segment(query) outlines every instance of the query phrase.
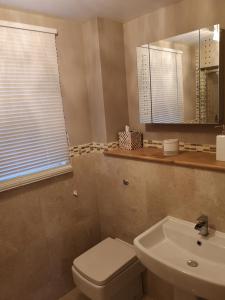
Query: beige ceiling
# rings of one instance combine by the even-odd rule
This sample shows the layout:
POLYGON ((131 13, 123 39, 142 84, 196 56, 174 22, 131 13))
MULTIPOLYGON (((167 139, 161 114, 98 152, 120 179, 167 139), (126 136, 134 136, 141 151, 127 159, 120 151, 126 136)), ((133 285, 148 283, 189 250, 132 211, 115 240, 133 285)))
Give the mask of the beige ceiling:
POLYGON ((14 8, 18 9, 27 10, 40 13, 48 14, 61 17, 67 17, 83 21, 96 16, 104 17, 124 22, 136 17, 152 11, 161 7, 175 3, 181 0, 0 0, 0 5, 14 8))

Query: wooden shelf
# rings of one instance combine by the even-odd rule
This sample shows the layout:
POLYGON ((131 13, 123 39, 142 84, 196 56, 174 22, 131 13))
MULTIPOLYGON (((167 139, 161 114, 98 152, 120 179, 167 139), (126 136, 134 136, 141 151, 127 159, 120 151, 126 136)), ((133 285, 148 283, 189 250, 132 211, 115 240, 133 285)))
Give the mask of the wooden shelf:
POLYGON ((214 153, 198 152, 181 151, 178 155, 168 157, 163 155, 162 149, 150 148, 144 148, 136 150, 127 150, 117 149, 103 152, 105 156, 117 157, 131 159, 153 162, 167 164, 171 165, 175 165, 192 168, 205 169, 215 171, 220 171, 225 172, 225 162, 216 161, 216 156, 214 153))

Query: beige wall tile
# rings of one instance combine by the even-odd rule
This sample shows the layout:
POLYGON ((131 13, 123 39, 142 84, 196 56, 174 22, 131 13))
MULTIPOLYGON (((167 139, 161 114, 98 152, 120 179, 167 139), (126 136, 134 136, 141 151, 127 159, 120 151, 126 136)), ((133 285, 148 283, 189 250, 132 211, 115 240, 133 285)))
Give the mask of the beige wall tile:
MULTIPOLYGON (((219 230, 225 232, 225 187, 224 183, 225 177, 224 173, 216 172, 172 166, 155 163, 151 163, 132 160, 100 156, 96 156, 95 174, 102 237, 112 236, 113 237, 119 237, 130 242, 139 234, 166 216, 169 215, 193 222, 202 214, 208 215, 210 226, 219 230), (123 179, 127 179, 129 183, 128 187, 123 185, 123 179)), ((144 285, 147 295, 157 300, 172 300, 173 292, 173 287, 158 278, 148 271, 144 277, 144 285)))
POLYGON ((102 77, 100 51, 99 38, 98 23, 98 19, 93 19, 83 24, 83 35, 86 72, 86 79, 87 83, 88 93, 90 112, 90 116, 92 135, 93 141, 98 142, 105 142, 107 141, 105 113, 102 77))
POLYGON ((103 90, 106 124, 107 142, 111 142, 118 139, 118 132, 124 129, 124 125, 128 124, 128 110, 126 86, 125 61, 124 52, 123 26, 122 23, 112 21, 101 18, 98 18, 99 41, 100 49, 101 66, 103 90))
POLYGON ((89 167, 92 163, 92 156, 83 156, 78 158, 74 159, 74 174, 64 175, 10 191, 1 193, 0 199, 0 284, 1 298, 5 300, 27 300, 34 299, 53 300, 57 299, 71 289, 73 285, 71 270, 72 263, 75 257, 79 255, 95 244, 100 241, 100 231, 98 213, 93 175, 93 169, 89 167), (73 196, 73 189, 78 190, 78 199, 73 196))
POLYGON ((121 23, 101 18, 96 18, 83 24, 83 33, 85 52, 86 71, 89 100, 92 136, 94 142, 111 142, 118 139, 118 131, 122 130, 128 122, 128 113, 126 85, 124 49, 123 32, 123 26, 121 23))

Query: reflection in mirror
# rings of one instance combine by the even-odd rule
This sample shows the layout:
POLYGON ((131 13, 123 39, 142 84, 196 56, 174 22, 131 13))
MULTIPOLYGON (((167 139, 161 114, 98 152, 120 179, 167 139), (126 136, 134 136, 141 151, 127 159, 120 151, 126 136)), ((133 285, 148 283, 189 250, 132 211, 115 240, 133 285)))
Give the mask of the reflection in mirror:
POLYGON ((219 25, 215 25, 214 27, 201 29, 200 34, 201 39, 200 42, 200 51, 199 58, 200 56, 199 79, 199 92, 197 96, 196 103, 196 118, 199 123, 218 123, 219 119, 219 60, 219 48, 220 32, 219 25))
POLYGON ((149 44, 143 45, 137 48, 137 60, 138 78, 139 96, 140 118, 141 123, 164 123, 168 124, 179 123, 214 124, 219 122, 219 49, 220 31, 219 24, 211 27, 176 36, 149 44))

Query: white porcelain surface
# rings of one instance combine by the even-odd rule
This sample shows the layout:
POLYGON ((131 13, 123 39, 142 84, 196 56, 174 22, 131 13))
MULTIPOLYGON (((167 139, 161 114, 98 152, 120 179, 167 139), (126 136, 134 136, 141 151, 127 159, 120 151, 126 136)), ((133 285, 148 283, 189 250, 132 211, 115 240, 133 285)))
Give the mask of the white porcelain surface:
POLYGON ((88 297, 93 300, 122 300, 126 299, 129 300, 134 299, 141 300, 143 295, 141 278, 141 274, 145 269, 136 256, 133 246, 119 239, 106 238, 106 239, 90 249, 74 260, 72 268, 72 273, 74 282, 79 289, 81 291, 88 297))
POLYGON ((104 285, 97 285, 88 280, 77 271, 73 265, 72 269, 72 273, 74 282, 81 292, 82 292, 88 297, 93 300, 120 300, 129 299, 127 300, 135 299, 139 300, 142 299, 143 293, 142 294, 141 273, 145 270, 138 260, 130 265, 109 282, 104 285))
POLYGON ((201 297, 212 300, 225 300, 225 234, 221 232, 211 230, 208 237, 201 237, 194 228, 195 224, 168 216, 137 237, 134 241, 135 249, 138 257, 145 266, 154 273, 163 279, 169 282, 180 289, 201 297), (190 267, 186 262, 191 259, 198 263, 198 267, 190 267), (203 244, 200 246, 196 243, 199 241, 203 244))

